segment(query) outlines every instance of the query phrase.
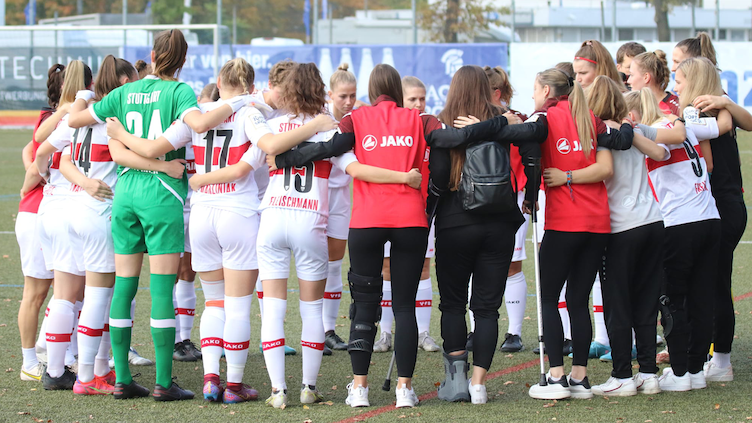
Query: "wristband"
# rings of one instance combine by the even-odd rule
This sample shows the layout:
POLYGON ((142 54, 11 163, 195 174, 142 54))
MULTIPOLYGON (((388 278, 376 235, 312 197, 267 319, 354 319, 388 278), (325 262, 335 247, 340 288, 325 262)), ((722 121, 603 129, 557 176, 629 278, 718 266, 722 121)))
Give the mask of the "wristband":
POLYGON ((226 104, 232 108, 233 113, 237 112, 239 109, 248 104, 252 101, 252 97, 249 95, 239 95, 229 100, 226 104))
POLYGON ((678 121, 684 124, 686 123, 684 119, 680 117, 678 118, 676 118, 672 123, 672 125, 675 125, 677 121, 678 121))
POLYGON ((79 91, 78 91, 75 97, 75 100, 79 100, 79 99, 83 100, 87 102, 93 98, 94 98, 95 94, 93 91, 89 90, 81 90, 79 91))
POLYGON ((573 202, 574 200, 573 196, 572 179, 572 172, 573 171, 570 170, 566 171, 567 180, 566 184, 569 189, 570 197, 573 202))

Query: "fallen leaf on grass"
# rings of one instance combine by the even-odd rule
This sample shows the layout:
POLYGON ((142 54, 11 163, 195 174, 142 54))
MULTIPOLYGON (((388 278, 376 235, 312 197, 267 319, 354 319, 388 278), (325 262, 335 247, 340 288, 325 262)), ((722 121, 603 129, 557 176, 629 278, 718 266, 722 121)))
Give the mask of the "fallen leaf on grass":
POLYGON ((284 409, 286 408, 286 404, 284 402, 280 407, 280 409, 284 409))
POLYGON ((507 381, 502 384, 506 386, 509 385, 516 383, 513 381, 507 381))
POLYGON ((531 317, 530 316, 526 316, 522 319, 525 320, 531 320, 531 317))
POLYGON ((512 354, 508 354, 504 357, 507 358, 512 358, 515 356, 512 354))
POLYGON ((333 402, 332 401, 329 401, 322 403, 329 406, 331 406, 333 405, 333 402))
POLYGON ((652 423, 652 420, 645 420, 645 423, 652 423))
POLYGON ((0 324, 0 327, 5 327, 8 325, 6 324, 0 324))
POLYGON ((335 385, 331 387, 331 390, 336 390, 338 389, 337 386, 338 385, 335 385))
POLYGON ((6 373, 9 373, 14 371, 15 370, 11 368, 7 368, 9 369, 6 369, 6 373))
POLYGON ((660 412, 663 414, 676 414, 676 412, 669 410, 665 411, 660 412))
POLYGON ((344 324, 335 324, 335 327, 343 327, 346 325, 344 324))
POLYGON ((720 408, 720 404, 716 403, 714 406, 715 411, 716 410, 719 410, 720 408))
POLYGON ((405 418, 408 416, 404 415, 401 415, 397 417, 401 419, 403 418, 405 418))
POLYGON ((585 407, 586 410, 593 410, 593 408, 591 407, 585 407))
POLYGON ((310 419, 307 419, 302 422, 304 423, 312 423, 314 422, 310 419))
POLYGON ((16 414, 21 415, 30 415, 30 412, 19 412, 16 414))
POLYGON ((311 408, 310 407, 306 405, 303 405, 303 408, 307 410, 311 408))
POLYGON ((232 415, 236 414, 236 411, 230 411, 229 414, 232 415))

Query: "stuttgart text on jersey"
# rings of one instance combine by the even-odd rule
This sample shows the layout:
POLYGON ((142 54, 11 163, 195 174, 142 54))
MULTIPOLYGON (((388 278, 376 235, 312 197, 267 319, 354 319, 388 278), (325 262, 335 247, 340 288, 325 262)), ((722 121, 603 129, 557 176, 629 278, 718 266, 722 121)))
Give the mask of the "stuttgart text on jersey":
POLYGON ((161 91, 156 91, 148 93, 129 93, 126 100, 127 104, 149 104, 158 102, 160 95, 161 91))

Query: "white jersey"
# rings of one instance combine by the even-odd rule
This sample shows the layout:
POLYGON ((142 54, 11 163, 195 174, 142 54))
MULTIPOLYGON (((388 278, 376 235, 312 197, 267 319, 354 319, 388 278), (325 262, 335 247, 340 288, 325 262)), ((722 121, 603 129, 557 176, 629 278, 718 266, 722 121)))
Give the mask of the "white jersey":
MULTIPOLYGON (((659 206, 651 190, 646 166, 645 155, 633 146, 629 149, 622 151, 612 150, 613 162, 613 177, 605 180, 611 219, 611 233, 617 233, 653 223, 663 221, 659 206)), ((635 133, 641 134, 639 128, 635 128, 635 133)))
MULTIPOLYGON (((333 163, 341 169, 345 169, 349 164, 357 160, 353 153, 347 153, 341 156, 309 163, 304 166, 280 169, 270 173, 269 185, 261 204, 262 210, 268 208, 283 208, 287 209, 311 211, 328 217, 329 211, 328 197, 329 179, 333 163)), ((310 121, 311 117, 303 118, 287 115, 269 120, 268 124, 276 134, 289 131, 301 126, 310 121)), ((327 142, 333 135, 335 131, 329 131, 316 134, 307 141, 307 143, 327 142)))
MULTIPOLYGON (((88 178, 101 180, 114 191, 117 180, 117 165, 111 158, 108 143, 109 138, 106 133, 106 124, 95 124, 74 130, 70 147, 70 157, 72 162, 82 174, 88 178)), ((82 187, 72 184, 70 189, 77 201, 82 201, 87 205, 98 209, 105 205, 111 205, 113 200, 100 201, 95 199, 85 192, 82 187)))
POLYGON ((50 176, 48 182, 44 187, 44 195, 60 197, 70 194, 71 184, 62 174, 59 170, 60 161, 63 149, 70 144, 73 137, 74 130, 69 127, 68 122, 68 115, 65 115, 61 120, 56 128, 50 135, 47 140, 51 145, 57 149, 55 153, 51 156, 49 167, 50 176))
MULTIPOLYGON (((271 132, 261 113, 253 107, 243 107, 214 128, 204 133, 196 134, 184 123, 176 121, 163 135, 177 150, 191 142, 195 160, 195 174, 202 175, 244 161, 255 169, 265 166, 265 155, 256 144, 261 137, 271 132)), ((259 204, 257 190, 252 171, 244 177, 232 182, 207 185, 194 192, 191 199, 191 206, 200 204, 231 211, 247 216, 258 212, 259 204)), ((221 106, 225 103, 221 100, 213 103, 206 103, 199 105, 203 113, 221 106)))
MULTIPOLYGON (((659 161, 648 158, 647 162, 648 172, 666 227, 713 219, 720 219, 712 193, 705 160, 696 137, 691 129, 687 128, 685 141, 681 144, 657 144, 665 149, 667 153, 663 160, 659 161)), ((670 128, 671 124, 666 120, 652 126, 660 128, 670 128)))
MULTIPOLYGON (((329 180, 329 188, 340 188, 348 186, 351 182, 352 178, 339 168, 336 167, 332 169, 329 180)), ((327 111, 334 117, 333 108, 333 103, 327 103, 326 106, 327 111)))
POLYGON ((259 109, 266 120, 272 119, 286 115, 286 114, 283 110, 272 108, 266 101, 263 94, 269 91, 267 90, 256 90, 251 96, 254 103, 258 105, 257 109, 259 109))

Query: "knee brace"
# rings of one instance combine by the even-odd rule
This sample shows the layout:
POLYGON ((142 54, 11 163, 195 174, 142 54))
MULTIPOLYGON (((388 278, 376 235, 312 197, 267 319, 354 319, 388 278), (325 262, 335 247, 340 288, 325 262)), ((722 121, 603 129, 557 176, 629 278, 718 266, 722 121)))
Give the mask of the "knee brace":
POLYGON ((348 282, 352 298, 352 302, 350 306, 350 316, 351 322, 350 341, 348 345, 348 351, 362 351, 371 353, 373 350, 373 342, 377 333, 376 322, 380 320, 383 278, 381 276, 377 277, 368 277, 356 274, 349 270, 348 275, 348 282))

